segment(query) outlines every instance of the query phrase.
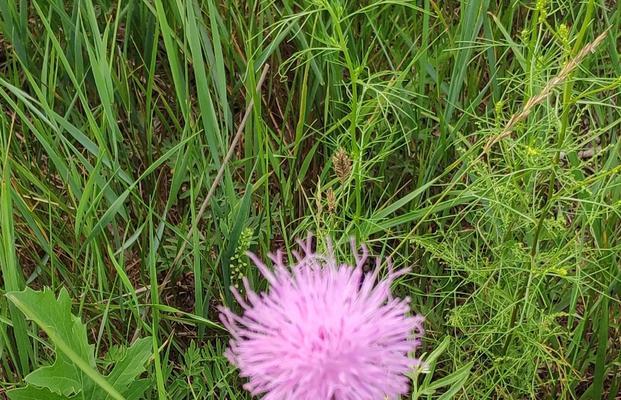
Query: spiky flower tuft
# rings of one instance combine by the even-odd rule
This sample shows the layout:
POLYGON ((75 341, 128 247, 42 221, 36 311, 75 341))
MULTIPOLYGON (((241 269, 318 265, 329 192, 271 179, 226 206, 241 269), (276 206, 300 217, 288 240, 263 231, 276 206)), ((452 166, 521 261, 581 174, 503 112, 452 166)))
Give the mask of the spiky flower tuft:
POLYGON ((379 279, 379 258, 373 273, 362 272, 369 254, 363 246, 361 253, 355 252, 357 265, 337 264, 330 245, 326 255, 313 253, 310 239, 300 243, 302 253, 292 252, 297 262, 289 267, 284 263, 282 251, 270 256, 275 266, 271 270, 254 255, 248 254, 271 286, 268 293, 257 294, 249 288, 248 280, 244 278, 246 300, 232 287, 233 293, 243 309, 243 315, 237 315, 227 308, 221 307, 221 319, 232 336, 227 356, 240 370, 241 375, 249 380, 244 387, 254 395, 264 395, 264 400, 372 400, 395 399, 408 391, 408 378, 404 375, 420 362, 410 356, 420 343, 423 332, 423 317, 410 315, 409 299, 392 298, 390 287, 396 278, 404 274, 406 270, 395 271, 390 267, 386 277, 379 279))

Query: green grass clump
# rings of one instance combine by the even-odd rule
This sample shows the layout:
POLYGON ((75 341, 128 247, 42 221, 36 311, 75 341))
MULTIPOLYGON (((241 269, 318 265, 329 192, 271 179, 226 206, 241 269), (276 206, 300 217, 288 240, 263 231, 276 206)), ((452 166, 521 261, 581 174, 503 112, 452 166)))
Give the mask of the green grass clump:
POLYGON ((368 244, 374 254, 392 257, 397 267, 411 265, 413 271, 401 280, 394 291, 413 297, 413 308, 427 317, 424 349, 430 373, 413 372, 412 398, 457 399, 615 399, 621 389, 621 261, 621 157, 619 92, 621 77, 618 46, 621 4, 603 0, 474 1, 182 0, 77 0, 1 1, 0 7, 0 395, 23 386, 26 375, 55 361, 55 339, 42 333, 5 294, 26 288, 66 290, 94 348, 92 371, 106 373, 139 338, 150 337, 150 356, 141 378, 150 381, 144 399, 246 399, 241 380, 223 356, 228 337, 218 323, 217 304, 233 302, 229 287, 246 275, 256 288, 266 287, 243 253, 249 249, 263 255, 313 231, 322 246, 329 235, 341 250, 351 235, 368 244))

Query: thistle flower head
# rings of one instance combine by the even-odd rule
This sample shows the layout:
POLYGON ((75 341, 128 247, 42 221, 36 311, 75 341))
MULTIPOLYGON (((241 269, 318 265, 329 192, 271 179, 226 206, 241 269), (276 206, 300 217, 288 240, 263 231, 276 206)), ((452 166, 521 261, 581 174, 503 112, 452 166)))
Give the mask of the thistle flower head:
POLYGON ((270 256, 275 266, 271 270, 254 255, 249 255, 271 286, 269 292, 258 294, 252 291, 244 277, 246 300, 233 288, 233 293, 243 309, 243 315, 237 315, 227 308, 221 307, 221 319, 232 336, 227 356, 240 370, 240 375, 248 379, 245 388, 254 395, 264 395, 264 400, 372 400, 395 399, 408 391, 408 379, 405 375, 419 361, 408 356, 419 344, 423 332, 421 316, 409 316, 409 299, 392 298, 390 291, 391 283, 406 270, 395 271, 390 268, 385 278, 379 279, 379 259, 374 272, 366 273, 362 269, 367 259, 367 252, 364 247, 360 254, 356 253, 356 265, 337 264, 330 246, 326 255, 313 253, 310 239, 300 243, 302 253, 293 252, 296 263, 288 268, 281 252, 270 256))

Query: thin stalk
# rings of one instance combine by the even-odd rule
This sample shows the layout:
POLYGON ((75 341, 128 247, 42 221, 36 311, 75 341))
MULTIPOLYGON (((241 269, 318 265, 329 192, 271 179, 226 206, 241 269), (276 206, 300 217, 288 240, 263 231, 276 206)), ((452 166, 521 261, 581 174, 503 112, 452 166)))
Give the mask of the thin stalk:
POLYGON ((354 163, 353 164, 353 171, 355 182, 355 192, 356 210, 354 218, 354 222, 359 221, 362 213, 362 151, 363 145, 362 141, 363 137, 359 138, 362 142, 358 143, 357 132, 358 100, 358 85, 357 80, 358 71, 352 59, 347 47, 347 41, 340 25, 341 21, 333 8, 329 6, 329 11, 333 21, 335 31, 338 37, 340 47, 343 53, 349 74, 352 94, 351 100, 349 134, 351 139, 354 163))

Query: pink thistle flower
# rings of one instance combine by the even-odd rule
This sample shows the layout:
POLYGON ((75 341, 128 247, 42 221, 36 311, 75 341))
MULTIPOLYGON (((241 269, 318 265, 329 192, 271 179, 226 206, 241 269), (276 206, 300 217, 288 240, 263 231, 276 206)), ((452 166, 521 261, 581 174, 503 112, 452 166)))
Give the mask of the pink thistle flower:
POLYGON ((423 333, 423 316, 409 316, 409 299, 392 298, 390 287, 396 278, 404 274, 406 270, 393 271, 391 266, 386 277, 379 280, 379 258, 373 273, 364 273, 363 268, 368 256, 366 248, 358 255, 352 242, 357 265, 337 264, 330 244, 327 256, 312 252, 310 236, 306 242, 299 242, 304 254, 293 253, 298 263, 288 268, 280 252, 270 256, 275 266, 272 271, 253 254, 248 254, 272 287, 268 293, 257 294, 251 290, 247 278, 243 280, 247 301, 232 287, 233 293, 243 309, 243 315, 237 315, 227 308, 221 307, 221 320, 232 336, 226 357, 240 369, 240 375, 249 379, 244 388, 254 395, 264 395, 264 400, 372 400, 395 399, 409 391, 409 380, 404 374, 421 362, 407 355, 418 347, 423 333))

